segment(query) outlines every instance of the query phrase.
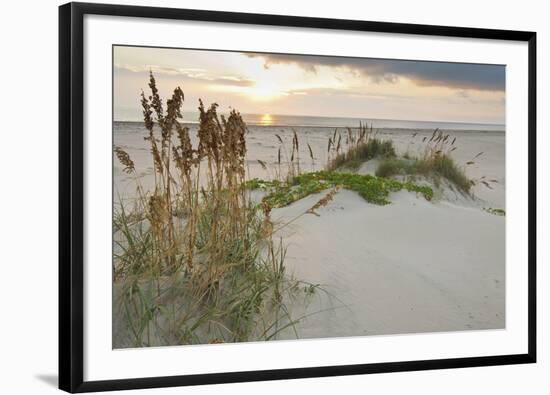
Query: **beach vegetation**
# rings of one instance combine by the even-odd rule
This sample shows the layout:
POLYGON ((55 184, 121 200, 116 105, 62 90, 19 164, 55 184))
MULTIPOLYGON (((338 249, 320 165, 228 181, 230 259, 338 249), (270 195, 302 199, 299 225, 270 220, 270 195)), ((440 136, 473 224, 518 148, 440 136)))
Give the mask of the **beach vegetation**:
POLYGON ((389 197, 390 193, 399 191, 403 189, 412 192, 418 193, 428 200, 433 199, 433 189, 428 186, 418 185, 411 181, 402 181, 369 175, 365 175, 335 171, 320 171, 301 174, 293 178, 291 182, 269 181, 255 179, 248 181, 247 186, 252 189, 262 188, 267 192, 262 201, 272 208, 283 207, 312 194, 321 192, 327 189, 337 187, 355 191, 367 202, 379 205, 385 205, 390 203, 389 197))
POLYGON ((426 158, 414 159, 402 159, 396 158, 386 159, 379 163, 375 172, 376 176, 387 178, 398 175, 405 176, 424 176, 433 179, 437 186, 442 178, 447 180, 464 192, 469 192, 472 185, 471 180, 465 175, 464 170, 460 168, 450 156, 444 154, 426 158))
MULTIPOLYGON (((469 193, 472 186, 476 183, 466 175, 464 167, 459 166, 452 157, 451 153, 456 149, 455 143, 456 139, 436 128, 428 141, 426 136, 423 141, 426 143, 423 153, 418 157, 412 157, 409 153, 401 158, 393 157, 384 159, 379 163, 375 172, 376 176, 387 178, 395 176, 423 176, 432 180, 438 185, 442 179, 449 181, 461 191, 465 193, 469 193)), ((479 153, 477 157, 465 164, 470 165, 475 163, 473 160, 483 153, 479 153)))
POLYGON ((193 146, 187 127, 181 123, 184 93, 178 86, 165 104, 160 96, 152 72, 149 79, 150 94, 141 93, 141 105, 154 174, 154 188, 143 189, 133 159, 122 147, 114 146, 114 153, 126 172, 135 179, 137 198, 130 201, 120 198, 114 208, 113 230, 114 234, 113 276, 114 282, 114 310, 125 318, 118 331, 119 345, 130 347, 199 343, 213 343, 275 339, 284 330, 294 331, 298 320, 292 317, 285 303, 301 290, 304 296, 316 290, 316 286, 295 280, 286 273, 284 263, 286 250, 282 242, 273 240, 270 206, 253 202, 245 185, 246 125, 238 111, 232 110, 227 118, 217 113, 217 104, 206 105, 199 101, 198 145, 193 146))
POLYGON ((337 169, 352 170, 356 170, 360 167, 362 163, 375 158, 392 158, 396 156, 395 149, 392 140, 383 140, 377 136, 377 132, 370 127, 364 124, 360 124, 358 129, 354 130, 350 128, 346 128, 346 133, 342 134, 336 129, 333 135, 329 138, 327 152, 328 150, 329 159, 326 166, 326 170, 332 171, 337 169))
MULTIPOLYGON (((277 140, 279 145, 277 153, 277 164, 275 173, 276 179, 283 180, 287 180, 301 173, 302 170, 300 162, 300 143, 297 131, 292 128, 291 147, 289 150, 286 143, 281 134, 274 134, 277 140)), ((308 149, 313 168, 315 164, 315 160, 311 146, 307 144, 308 149)), ((265 170, 267 168, 262 165, 265 170)))
POLYGON ((500 208, 492 208, 488 207, 490 208, 484 208, 484 211, 497 216, 505 216, 506 214, 505 210, 500 208))

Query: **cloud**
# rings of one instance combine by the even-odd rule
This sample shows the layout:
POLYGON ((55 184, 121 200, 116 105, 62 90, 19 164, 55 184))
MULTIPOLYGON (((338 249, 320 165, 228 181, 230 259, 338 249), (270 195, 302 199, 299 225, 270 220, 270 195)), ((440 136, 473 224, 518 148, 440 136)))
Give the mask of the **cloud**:
POLYGON ((148 73, 151 69, 155 76, 163 76, 180 78, 186 80, 192 80, 208 82, 212 84, 219 85, 245 87, 255 86, 255 81, 237 76, 226 75, 218 76, 209 75, 204 69, 196 68, 176 68, 153 65, 138 67, 117 64, 113 67, 119 72, 140 73, 148 73))
POLYGON ((352 72, 369 78, 373 81, 378 83, 382 82, 395 83, 401 78, 411 79, 418 86, 434 86, 465 90, 505 91, 505 66, 497 65, 438 62, 382 59, 295 55, 247 53, 247 57, 263 59, 265 68, 269 68, 273 65, 280 64, 294 64, 310 72, 316 72, 321 67, 329 67, 346 68, 352 72))
POLYGON ((285 93, 292 95, 296 95, 329 96, 335 96, 358 97, 377 100, 399 100, 416 99, 412 96, 403 94, 370 94, 361 89, 339 88, 335 88, 315 87, 313 88, 305 88, 297 90, 290 90, 285 93))

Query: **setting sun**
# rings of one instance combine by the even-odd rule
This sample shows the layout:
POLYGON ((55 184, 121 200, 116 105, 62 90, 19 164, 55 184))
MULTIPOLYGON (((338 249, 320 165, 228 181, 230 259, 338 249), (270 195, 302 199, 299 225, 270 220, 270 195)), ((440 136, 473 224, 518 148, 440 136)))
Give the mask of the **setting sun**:
POLYGON ((260 120, 261 124, 264 125, 269 125, 273 124, 273 117, 269 114, 263 114, 260 120))

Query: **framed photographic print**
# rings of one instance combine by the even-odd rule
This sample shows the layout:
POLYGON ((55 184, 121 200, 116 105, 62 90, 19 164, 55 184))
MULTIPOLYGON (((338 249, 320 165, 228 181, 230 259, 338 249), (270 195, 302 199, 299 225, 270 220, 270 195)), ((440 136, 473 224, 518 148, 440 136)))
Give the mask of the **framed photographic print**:
POLYGON ((60 7, 59 57, 60 139, 59 383, 62 390, 80 392, 527 363, 536 361, 536 112, 536 34, 527 32, 83 3, 70 3, 60 7))

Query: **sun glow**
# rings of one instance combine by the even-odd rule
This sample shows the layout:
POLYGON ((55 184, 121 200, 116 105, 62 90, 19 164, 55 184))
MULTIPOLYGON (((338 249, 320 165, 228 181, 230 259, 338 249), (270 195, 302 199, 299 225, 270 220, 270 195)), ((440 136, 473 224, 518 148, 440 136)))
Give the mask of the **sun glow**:
POLYGON ((270 100, 282 95, 283 94, 277 85, 273 81, 267 80, 259 81, 251 88, 250 95, 253 98, 257 100, 270 100))
POLYGON ((260 120, 260 123, 263 125, 272 125, 273 123, 273 117, 269 114, 263 114, 260 120))

